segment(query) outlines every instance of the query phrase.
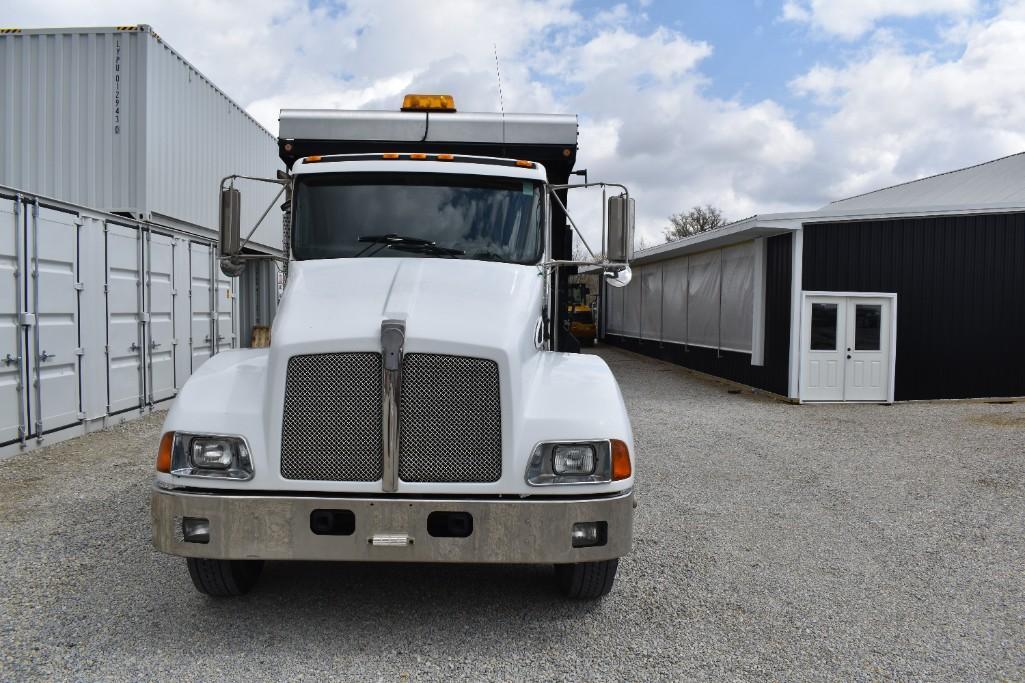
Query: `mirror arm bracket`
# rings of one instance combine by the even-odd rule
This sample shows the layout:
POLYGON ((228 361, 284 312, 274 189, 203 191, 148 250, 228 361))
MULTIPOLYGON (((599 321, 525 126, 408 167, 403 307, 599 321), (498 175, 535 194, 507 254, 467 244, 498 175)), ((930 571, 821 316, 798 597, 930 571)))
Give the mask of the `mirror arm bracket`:
POLYGON ((565 205, 561 200, 556 193, 554 186, 550 188, 552 198, 557 202, 573 229, 592 258, 597 259, 599 258, 590 247, 565 205))

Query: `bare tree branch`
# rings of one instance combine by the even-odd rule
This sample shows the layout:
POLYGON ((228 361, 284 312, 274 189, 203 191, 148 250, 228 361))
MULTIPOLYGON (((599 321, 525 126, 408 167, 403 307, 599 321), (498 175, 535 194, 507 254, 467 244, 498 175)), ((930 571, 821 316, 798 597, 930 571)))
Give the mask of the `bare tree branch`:
POLYGON ((720 209, 711 205, 706 205, 705 207, 695 206, 689 212, 673 214, 669 217, 670 225, 664 231, 665 242, 670 242, 678 240, 717 228, 728 223, 720 209))

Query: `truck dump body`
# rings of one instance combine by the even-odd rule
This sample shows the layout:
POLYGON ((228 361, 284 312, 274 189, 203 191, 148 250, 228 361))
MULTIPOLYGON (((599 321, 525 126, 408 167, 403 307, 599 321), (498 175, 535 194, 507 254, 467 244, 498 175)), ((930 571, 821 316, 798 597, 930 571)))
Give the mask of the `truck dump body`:
POLYGON ((576 115, 535 114, 388 112, 314 110, 282 110, 279 122, 279 154, 290 169, 297 159, 311 155, 352 154, 367 152, 434 152, 530 160, 544 165, 553 184, 565 184, 575 163, 577 150, 578 124, 576 115))

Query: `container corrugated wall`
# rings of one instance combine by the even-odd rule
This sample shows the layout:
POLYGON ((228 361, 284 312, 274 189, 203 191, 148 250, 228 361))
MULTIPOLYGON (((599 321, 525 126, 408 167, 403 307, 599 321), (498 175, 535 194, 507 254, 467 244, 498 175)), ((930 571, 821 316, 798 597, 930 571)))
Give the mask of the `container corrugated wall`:
POLYGON ((4 94, 0 103, 0 132, 4 140, 0 150, 0 184, 14 187, 108 211, 139 211, 144 204, 143 152, 144 134, 145 44, 149 35, 135 32, 29 33, 0 36, 0 80, 4 94))
MULTIPOLYGON (((130 29, 38 29, 0 36, 0 140, 0 183, 101 210, 127 213, 211 236, 217 225, 217 189, 220 178, 231 173, 270 177, 282 166, 277 157, 276 139, 144 25, 130 29)), ((276 191, 272 185, 243 184, 243 226, 254 224, 276 191)), ((280 212, 273 210, 253 241, 275 250, 281 249, 280 212)))
MULTIPOLYGON (((233 173, 272 178, 276 170, 285 168, 279 159, 276 139, 160 39, 151 35, 147 69, 146 181, 147 205, 150 213, 200 225, 216 226, 218 218, 218 187, 222 178, 233 173)), ((242 181, 242 231, 254 225, 278 190, 277 186, 242 181)), ((275 206, 254 237, 256 242, 277 249, 281 246, 281 213, 275 206)))

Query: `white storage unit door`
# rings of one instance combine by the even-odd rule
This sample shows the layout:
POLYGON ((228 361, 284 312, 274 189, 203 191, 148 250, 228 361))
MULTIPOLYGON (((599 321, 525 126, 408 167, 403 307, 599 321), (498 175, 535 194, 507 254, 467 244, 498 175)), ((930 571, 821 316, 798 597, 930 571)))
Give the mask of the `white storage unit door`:
POLYGON ((7 443, 22 437, 36 436, 79 423, 81 415, 79 319, 78 226, 76 215, 25 203, 15 207, 16 201, 3 200, 0 217, 3 222, 0 268, 7 273, 0 306, 0 380, 0 417, 0 443, 7 443), (14 277, 15 269, 21 276, 14 277))
POLYGON ((660 341, 662 334, 662 268, 660 264, 646 265, 641 270, 640 276, 641 292, 641 323, 640 336, 644 339, 660 341))
POLYGON ((190 241, 189 246, 190 270, 190 324, 191 371, 195 372, 214 352, 214 342, 212 306, 213 302, 212 257, 211 246, 190 241))
POLYGON ((751 353, 754 297, 754 242, 727 247, 722 250, 721 337, 721 349, 751 353))
POLYGON ((219 265, 214 265, 217 278, 217 287, 214 299, 214 313, 216 336, 215 353, 227 349, 237 347, 235 330, 236 310, 236 293, 235 286, 237 279, 226 277, 221 271, 219 265))
POLYGON ((109 413, 116 413, 139 407, 143 401, 143 345, 141 320, 142 308, 142 233, 135 227, 108 222, 106 235, 107 267, 106 282, 107 288, 108 396, 109 413))
POLYGON ((662 337, 663 341, 683 344, 687 343, 688 279, 688 257, 683 257, 664 262, 662 266, 662 337))
POLYGON ((720 278, 721 253, 718 250, 690 256, 688 287, 689 300, 688 305, 688 344, 715 348, 719 347, 720 278))
POLYGON ((23 215, 13 199, 0 198, 0 446, 20 439, 19 428, 25 425, 27 418, 26 406, 22 398, 23 370, 19 357, 23 356, 22 348, 25 336, 21 332, 19 316, 24 298, 24 282, 18 274, 24 272, 22 242, 25 233, 23 215))
POLYGON ((45 208, 34 207, 37 212, 29 252, 32 256, 33 283, 28 287, 29 299, 36 317, 33 328, 32 353, 28 354, 33 397, 28 405, 35 435, 76 424, 80 419, 78 287, 77 257, 78 227, 76 214, 45 208))
POLYGON ((146 352, 147 356, 147 384, 150 403, 173 397, 175 391, 175 363, 174 292, 173 281, 175 250, 173 238, 161 234, 147 233, 147 246, 146 280, 147 284, 146 305, 148 316, 146 352))

